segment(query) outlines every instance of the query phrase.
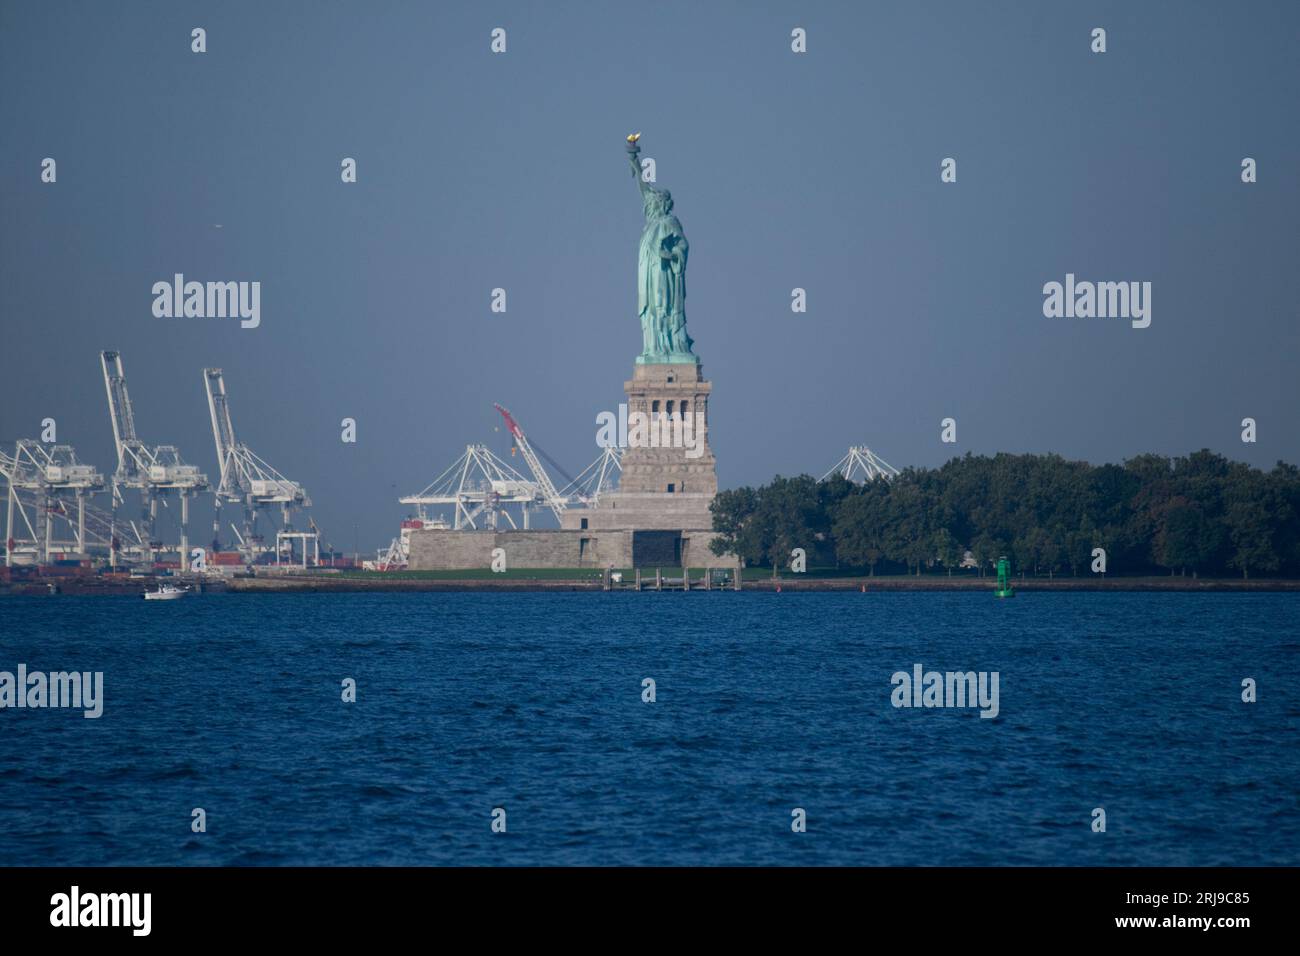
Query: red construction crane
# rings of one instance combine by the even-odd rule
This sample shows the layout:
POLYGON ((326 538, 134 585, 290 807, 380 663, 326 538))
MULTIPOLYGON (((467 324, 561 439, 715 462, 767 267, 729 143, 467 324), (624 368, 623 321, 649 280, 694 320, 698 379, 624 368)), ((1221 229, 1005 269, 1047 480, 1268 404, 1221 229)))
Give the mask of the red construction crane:
POLYGON ((566 499, 560 495, 541 463, 519 424, 507 409, 494 402, 494 406, 502 416, 508 428, 530 469, 546 504, 550 507, 558 520, 562 520, 562 516, 567 504, 566 499))

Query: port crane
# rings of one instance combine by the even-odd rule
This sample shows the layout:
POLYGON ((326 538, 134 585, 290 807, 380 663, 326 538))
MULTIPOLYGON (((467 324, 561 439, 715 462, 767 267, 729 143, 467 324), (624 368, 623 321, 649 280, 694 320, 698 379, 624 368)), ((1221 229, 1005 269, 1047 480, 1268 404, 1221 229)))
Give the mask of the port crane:
MULTIPOLYGON (((62 499, 46 504, 37 492, 39 484, 33 481, 30 465, 20 469, 17 459, 0 450, 0 497, 5 500, 6 520, 4 547, 7 564, 34 564, 39 562, 43 533, 38 531, 42 517, 54 524, 51 534, 56 548, 63 539, 75 546, 79 520, 82 526, 85 551, 109 554, 114 534, 112 515, 94 505, 90 499, 85 501, 76 513, 62 499)), ((132 531, 143 541, 133 523, 132 531)))
POLYGON ((569 503, 568 498, 558 491, 538 458, 537 454, 518 423, 507 409, 494 402, 494 406, 502 416, 520 452, 523 456, 533 475, 542 501, 551 509, 558 521, 562 521, 562 516, 569 503))
POLYGON ((38 530, 42 505, 36 492, 40 487, 35 478, 35 471, 29 466, 20 465, 17 455, 10 456, 0 450, 0 477, 4 478, 6 505, 5 545, 5 565, 11 567, 16 563, 37 564, 41 535, 38 530), (15 515, 21 520, 21 527, 15 528, 15 515), (26 528, 26 535, 22 534, 22 527, 26 528))
POLYGON ((878 478, 893 479, 900 471, 878 456, 866 446, 851 446, 845 456, 825 474, 818 481, 826 481, 836 472, 854 483, 863 483, 878 478))
POLYGON ((601 455, 559 492, 569 503, 590 507, 597 505, 601 496, 606 493, 614 490, 621 472, 622 449, 614 445, 603 447, 601 455))
POLYGON ((223 502, 243 504, 243 533, 236 532, 248 561, 255 559, 259 537, 255 533, 256 519, 259 513, 278 504, 282 517, 281 534, 292 532, 291 515, 293 507, 310 507, 310 499, 301 485, 286 478, 244 444, 236 441, 222 370, 214 368, 204 369, 204 379, 219 468, 219 481, 214 493, 216 512, 214 519, 214 550, 220 525, 220 509, 223 502))
MULTIPOLYGON (((175 445, 161 445, 151 448, 137 437, 132 406, 128 392, 120 352, 107 350, 101 353, 101 362, 117 457, 117 467, 112 477, 112 501, 114 517, 118 506, 124 503, 124 489, 134 489, 140 493, 142 506, 141 520, 147 535, 147 545, 151 562, 163 543, 155 535, 159 501, 166 507, 168 495, 177 492, 180 502, 180 564, 182 571, 189 568, 188 526, 190 500, 198 493, 208 488, 207 478, 197 467, 183 462, 175 445)), ((118 550, 115 546, 110 553, 110 563, 116 566, 118 550)))
POLYGON ((79 463, 72 445, 46 445, 35 439, 21 439, 16 442, 14 456, 3 456, 0 463, 8 488, 6 499, 6 566, 12 566, 18 550, 14 524, 15 511, 20 511, 20 516, 29 533, 33 554, 43 552, 44 563, 52 563, 55 552, 70 544, 78 555, 86 555, 91 537, 87 530, 87 499, 106 488, 105 477, 92 466, 79 463), (74 536, 72 541, 62 542, 55 540, 54 529, 58 518, 68 523, 74 536), (76 513, 75 524, 68 504, 69 494, 75 499, 76 513), (29 516, 20 493, 25 491, 33 514, 29 516))
POLYGON ((523 528, 529 528, 529 509, 537 497, 535 485, 482 444, 466 446, 465 452, 426 487, 416 494, 400 498, 399 503, 416 506, 418 525, 432 524, 435 520, 427 510, 429 506, 450 505, 454 507, 452 527, 456 530, 477 529, 480 518, 487 529, 496 529, 501 518, 513 528, 519 527, 504 505, 517 504, 522 506, 523 528))

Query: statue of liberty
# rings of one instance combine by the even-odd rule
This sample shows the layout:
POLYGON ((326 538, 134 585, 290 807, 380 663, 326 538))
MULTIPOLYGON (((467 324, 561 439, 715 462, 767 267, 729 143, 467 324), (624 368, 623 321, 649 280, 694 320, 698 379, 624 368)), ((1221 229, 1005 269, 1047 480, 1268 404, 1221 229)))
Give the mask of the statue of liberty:
POLYGON ((693 341, 687 333, 684 303, 688 244, 679 220, 672 214, 673 202, 669 192, 644 181, 639 160, 639 133, 627 136, 627 149, 631 166, 642 196, 645 224, 640 241, 638 271, 638 311, 643 333, 643 350, 636 362, 640 364, 678 363, 695 363, 699 360, 692 351, 693 341))

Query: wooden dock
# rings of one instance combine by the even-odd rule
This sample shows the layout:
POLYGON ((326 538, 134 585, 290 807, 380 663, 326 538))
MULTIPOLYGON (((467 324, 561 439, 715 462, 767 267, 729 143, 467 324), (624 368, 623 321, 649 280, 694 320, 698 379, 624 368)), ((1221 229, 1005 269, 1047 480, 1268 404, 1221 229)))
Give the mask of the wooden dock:
POLYGON ((661 569, 655 569, 653 578, 643 574, 641 569, 635 569, 633 581, 614 580, 612 568, 606 568, 602 575, 602 589, 606 591, 690 591, 733 590, 738 591, 742 589, 741 575, 738 569, 731 567, 721 568, 705 568, 698 577, 692 578, 690 569, 681 569, 681 576, 666 576, 661 569))

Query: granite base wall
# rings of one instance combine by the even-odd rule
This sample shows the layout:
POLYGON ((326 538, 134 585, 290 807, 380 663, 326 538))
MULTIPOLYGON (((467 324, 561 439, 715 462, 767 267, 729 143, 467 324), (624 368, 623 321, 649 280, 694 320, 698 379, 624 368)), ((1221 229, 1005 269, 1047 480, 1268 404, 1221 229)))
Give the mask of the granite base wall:
POLYGON ((542 530, 482 532, 427 529, 410 532, 409 568, 413 570, 461 570, 491 567, 493 549, 502 548, 505 552, 507 568, 590 568, 673 567, 672 556, 680 552, 680 563, 693 567, 730 567, 736 564, 734 557, 714 555, 708 548, 713 532, 684 530, 676 532, 681 545, 674 547, 662 538, 637 537, 633 530, 542 530))

